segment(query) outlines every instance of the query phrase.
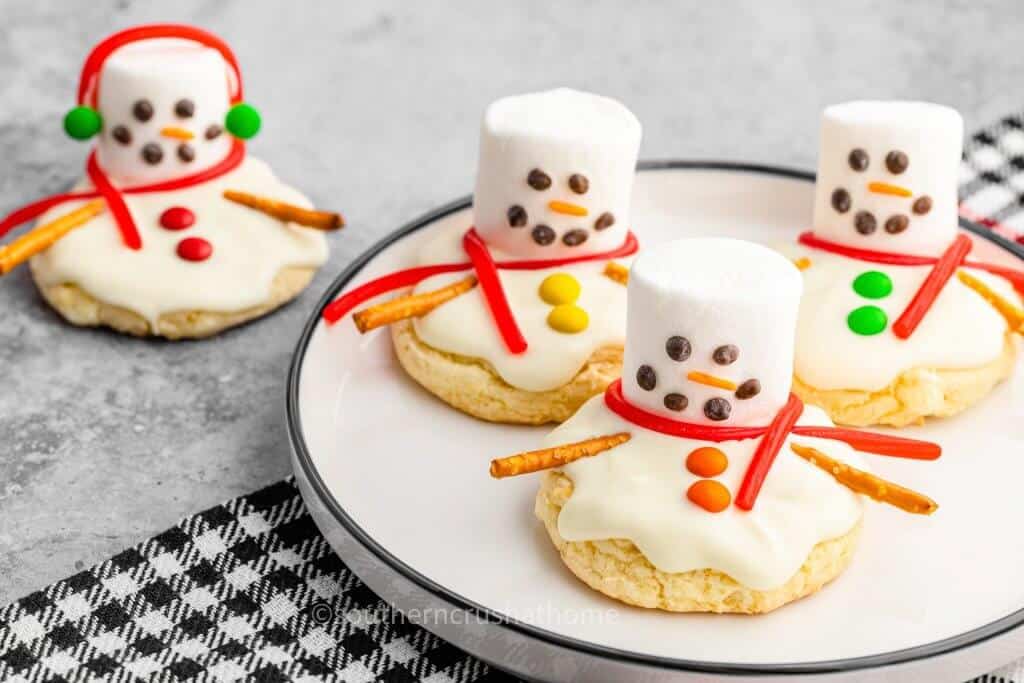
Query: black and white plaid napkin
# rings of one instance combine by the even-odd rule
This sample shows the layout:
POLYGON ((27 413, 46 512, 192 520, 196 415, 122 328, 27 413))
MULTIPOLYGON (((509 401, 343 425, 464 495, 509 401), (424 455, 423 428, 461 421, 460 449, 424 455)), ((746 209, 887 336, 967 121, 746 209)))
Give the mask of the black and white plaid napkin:
MULTIPOLYGON (((174 527, 98 565, 0 608, 0 679, 18 681, 153 680, 158 681, 211 680, 390 682, 452 683, 513 680, 402 618, 378 598, 336 557, 315 526, 291 480, 286 480, 187 518, 174 527)), ((1024 244, 1024 116, 1014 115, 971 137, 965 146, 961 191, 963 212, 986 217, 986 225, 1024 244)), ((973 683, 1024 683, 1023 660, 978 679, 973 683)))

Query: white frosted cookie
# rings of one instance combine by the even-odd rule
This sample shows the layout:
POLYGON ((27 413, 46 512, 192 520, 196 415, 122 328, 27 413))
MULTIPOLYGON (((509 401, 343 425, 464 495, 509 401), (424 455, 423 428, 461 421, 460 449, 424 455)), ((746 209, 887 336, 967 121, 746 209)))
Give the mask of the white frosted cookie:
MULTIPOLYGON (((140 336, 161 336, 173 339, 206 337, 264 314, 297 296, 308 284, 328 253, 323 232, 285 223, 222 198, 224 189, 241 190, 307 207, 309 200, 277 179, 264 162, 249 157, 236 170, 213 181, 174 192, 127 195, 125 199, 144 244, 138 251, 125 248, 110 211, 100 214, 31 260, 33 278, 46 300, 72 324, 87 326, 105 325, 122 332, 140 336), (188 229, 166 228, 170 209, 186 209, 193 217, 188 229), (200 260, 182 255, 182 241, 205 245, 209 252, 200 260)), ((74 207, 66 204, 40 217, 41 224, 74 207)))
POLYGON ((307 286, 328 255, 323 231, 341 227, 340 215, 312 210, 308 198, 276 178, 267 164, 246 155, 244 141, 260 129, 259 113, 244 101, 241 70, 232 51, 222 39, 197 27, 169 24, 130 27, 97 43, 84 62, 75 106, 63 120, 66 133, 77 140, 96 139, 82 178, 71 191, 35 201, 0 219, 0 237, 34 219, 37 226, 0 248, 0 275, 28 261, 35 281, 45 300, 73 325, 106 326, 127 334, 175 339, 205 337, 263 315, 295 297, 307 286))
POLYGON ((1018 345, 1004 315, 978 290, 978 283, 1010 306, 1019 309, 1022 300, 1009 281, 989 271, 988 265, 967 259, 928 301, 924 314, 908 314, 943 254, 956 248, 957 236, 957 179, 962 143, 962 118, 950 108, 921 102, 852 102, 828 107, 823 113, 812 241, 805 236, 792 254, 802 263, 805 283, 796 337, 794 390, 803 400, 823 407, 835 421, 843 424, 900 426, 922 422, 927 417, 950 417, 983 399, 996 385, 1012 373, 1018 345), (891 263, 893 257, 925 260, 917 263, 891 263))
POLYGON ((764 613, 815 592, 848 568, 860 534, 865 495, 917 514, 930 514, 938 506, 927 497, 871 474, 858 449, 930 460, 941 454, 938 445, 836 428, 821 409, 803 405, 790 391, 794 331, 801 295, 801 275, 789 260, 769 248, 735 240, 707 238, 675 241, 636 258, 628 283, 629 303, 623 377, 546 436, 540 449, 493 460, 490 472, 496 479, 548 469, 535 500, 535 512, 568 568, 593 589, 628 604, 674 611, 764 613))

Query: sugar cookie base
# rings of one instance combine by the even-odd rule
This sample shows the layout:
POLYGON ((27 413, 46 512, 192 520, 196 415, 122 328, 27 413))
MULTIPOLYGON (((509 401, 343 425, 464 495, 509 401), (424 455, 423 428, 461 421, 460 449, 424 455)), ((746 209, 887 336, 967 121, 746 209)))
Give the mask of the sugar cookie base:
POLYGON ((821 390, 807 384, 795 375, 792 390, 803 402, 822 407, 835 423, 852 426, 888 425, 897 427, 923 423, 927 417, 948 417, 959 413, 985 397, 997 384, 1012 373, 1017 355, 1017 346, 1013 334, 1008 332, 1002 354, 990 363, 974 368, 952 369, 915 368, 901 374, 891 384, 880 390, 872 392, 859 390, 821 390))
POLYGON ((33 277, 43 297, 63 318, 73 325, 90 327, 105 326, 126 334, 140 337, 157 336, 173 340, 205 338, 264 315, 294 298, 305 289, 315 274, 317 268, 292 266, 281 269, 272 283, 270 297, 265 303, 236 312, 192 311, 180 311, 161 314, 154 327, 146 318, 127 308, 113 305, 100 301, 89 293, 73 283, 43 286, 33 277))
POLYGON ((427 390, 457 409, 478 418, 492 422, 536 425, 567 420, 586 401, 603 390, 621 374, 623 347, 616 345, 603 347, 597 350, 569 383, 550 391, 532 392, 513 387, 500 378, 486 361, 444 352, 427 345, 418 336, 411 321, 406 320, 391 325, 391 334, 397 357, 407 373, 427 390))
POLYGON ((663 572, 654 567, 631 541, 620 539, 593 541, 567 541, 559 535, 557 521, 561 509, 574 491, 572 481, 561 472, 547 472, 535 499, 535 514, 544 524, 564 563, 581 580, 595 590, 627 604, 676 612, 702 612, 756 614, 765 613, 813 593, 843 572, 853 557, 861 527, 860 521, 846 535, 817 544, 798 571, 782 586, 769 590, 757 590, 744 586, 720 571, 705 569, 676 573, 663 572))

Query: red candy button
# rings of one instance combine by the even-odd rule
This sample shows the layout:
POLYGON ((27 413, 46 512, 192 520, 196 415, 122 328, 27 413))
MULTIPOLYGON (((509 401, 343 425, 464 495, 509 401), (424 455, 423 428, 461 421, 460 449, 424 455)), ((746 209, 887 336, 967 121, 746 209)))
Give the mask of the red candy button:
POLYGON ((164 211, 159 218, 159 222, 162 227, 168 230, 177 231, 186 229, 195 224, 195 214, 187 208, 181 207, 171 207, 164 211))
POLYGON ((213 254, 213 248, 211 244, 204 239, 196 237, 192 237, 181 240, 177 247, 177 252, 178 256, 187 261, 199 262, 207 259, 213 254))

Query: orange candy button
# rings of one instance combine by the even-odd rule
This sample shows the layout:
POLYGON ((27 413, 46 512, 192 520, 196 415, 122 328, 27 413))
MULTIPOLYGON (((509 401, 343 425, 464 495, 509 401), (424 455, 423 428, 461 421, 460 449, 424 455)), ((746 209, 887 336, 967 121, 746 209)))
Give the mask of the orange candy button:
POLYGON ((695 504, 712 513, 718 513, 728 508, 731 502, 731 495, 726 487, 718 481, 707 479, 697 481, 691 485, 686 494, 688 499, 695 504))
POLYGON ((725 471, 728 464, 728 458, 720 449, 713 447, 701 447, 694 450, 687 456, 686 467, 692 473, 701 477, 714 477, 725 471))

